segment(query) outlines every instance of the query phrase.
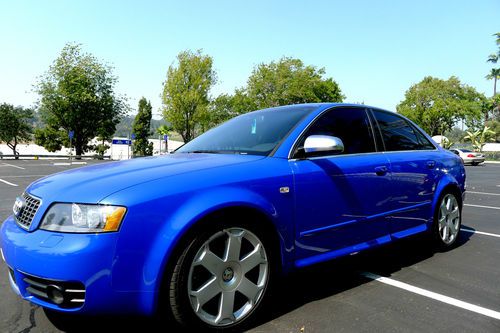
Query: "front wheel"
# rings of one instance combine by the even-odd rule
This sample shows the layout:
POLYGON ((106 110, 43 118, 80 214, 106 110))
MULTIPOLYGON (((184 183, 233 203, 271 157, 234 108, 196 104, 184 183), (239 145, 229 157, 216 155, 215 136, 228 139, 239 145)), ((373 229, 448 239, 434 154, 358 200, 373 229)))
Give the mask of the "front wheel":
POLYGON ((456 241, 459 235, 461 224, 461 207, 454 193, 445 193, 441 198, 437 207, 434 217, 433 236, 439 247, 446 249, 451 247, 456 241))
POLYGON ((268 287, 271 273, 270 254, 266 249, 263 237, 258 233, 237 225, 230 225, 210 230, 194 237, 189 245, 179 257, 170 281, 170 306, 176 320, 186 326, 193 326, 205 329, 222 329, 239 327, 260 308, 268 287))

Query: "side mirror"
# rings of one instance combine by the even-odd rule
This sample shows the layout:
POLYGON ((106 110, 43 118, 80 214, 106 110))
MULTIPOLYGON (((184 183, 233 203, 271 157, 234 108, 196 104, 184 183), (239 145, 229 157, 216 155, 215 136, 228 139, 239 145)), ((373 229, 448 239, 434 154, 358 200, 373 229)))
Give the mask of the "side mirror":
POLYGON ((324 135, 312 135, 307 137, 304 143, 304 151, 305 155, 312 155, 339 154, 344 151, 344 145, 341 139, 337 137, 324 135))

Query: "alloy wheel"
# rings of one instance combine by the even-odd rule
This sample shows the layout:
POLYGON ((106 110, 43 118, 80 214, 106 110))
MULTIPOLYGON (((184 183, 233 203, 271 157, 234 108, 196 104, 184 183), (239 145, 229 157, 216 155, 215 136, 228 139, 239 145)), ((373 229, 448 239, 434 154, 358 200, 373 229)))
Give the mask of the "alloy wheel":
POLYGON ((248 230, 241 228, 228 228, 214 234, 200 247, 191 264, 188 277, 188 294, 192 308, 197 316, 203 321, 213 326, 219 327, 234 324, 242 320, 250 314, 259 303, 263 295, 269 279, 269 263, 263 243, 257 236, 248 230))
POLYGON ((455 196, 451 194, 448 194, 443 197, 439 208, 438 223, 438 229, 439 235, 444 244, 448 245, 454 242, 458 234, 460 226, 460 208, 455 196))

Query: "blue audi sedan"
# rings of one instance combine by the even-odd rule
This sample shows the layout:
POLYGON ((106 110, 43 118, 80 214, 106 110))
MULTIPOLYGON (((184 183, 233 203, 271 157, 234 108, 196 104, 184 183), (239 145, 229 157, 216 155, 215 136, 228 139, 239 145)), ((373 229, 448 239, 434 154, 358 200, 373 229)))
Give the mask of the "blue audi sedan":
POLYGON ((252 112, 234 118, 187 143, 171 155, 104 164, 66 171, 43 178, 31 184, 15 201, 12 215, 1 225, 0 240, 2 256, 9 268, 11 288, 24 299, 51 310, 86 314, 129 313, 173 318, 181 324, 199 329, 240 329, 248 325, 265 305, 271 288, 279 276, 296 269, 355 253, 420 233, 426 233, 439 248, 448 249, 456 243, 461 224, 461 210, 465 192, 465 171, 460 158, 436 145, 423 130, 407 119, 395 113, 368 106, 330 103, 286 106, 252 112))

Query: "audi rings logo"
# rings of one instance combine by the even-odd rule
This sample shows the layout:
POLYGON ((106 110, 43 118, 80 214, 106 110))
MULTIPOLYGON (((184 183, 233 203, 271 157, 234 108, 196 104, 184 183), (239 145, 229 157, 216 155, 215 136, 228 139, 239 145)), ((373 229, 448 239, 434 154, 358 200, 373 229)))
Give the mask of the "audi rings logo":
POLYGON ((14 204, 13 208, 13 212, 16 217, 19 217, 21 214, 25 206, 25 202, 24 198, 18 197, 17 197, 14 204))

